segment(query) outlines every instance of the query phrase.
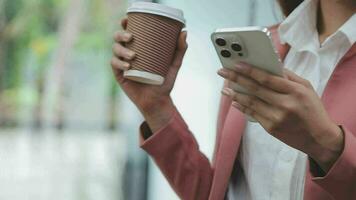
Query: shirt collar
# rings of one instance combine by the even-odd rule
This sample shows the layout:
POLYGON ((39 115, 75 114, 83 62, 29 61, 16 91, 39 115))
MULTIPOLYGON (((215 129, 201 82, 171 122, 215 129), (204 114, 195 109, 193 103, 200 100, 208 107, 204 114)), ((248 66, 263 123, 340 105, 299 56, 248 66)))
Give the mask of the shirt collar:
MULTIPOLYGON (((316 24, 317 20, 318 0, 304 0, 281 24, 278 29, 282 45, 286 43, 299 50, 312 50, 316 47, 319 47, 319 42, 316 24)), ((352 46, 356 41, 356 30, 355 26, 356 22, 356 14, 354 14, 345 24, 341 26, 339 30, 332 35, 335 35, 341 32, 346 36, 352 46)))
POLYGON ((356 14, 353 14, 353 16, 351 16, 347 22, 343 25, 342 26, 339 30, 347 37, 351 45, 353 45, 356 41, 356 14))
POLYGON ((293 47, 299 50, 307 50, 319 45, 317 44, 318 40, 318 36, 316 26, 317 15, 318 1, 316 0, 304 0, 281 24, 279 27, 279 32, 282 44, 287 43, 293 47))

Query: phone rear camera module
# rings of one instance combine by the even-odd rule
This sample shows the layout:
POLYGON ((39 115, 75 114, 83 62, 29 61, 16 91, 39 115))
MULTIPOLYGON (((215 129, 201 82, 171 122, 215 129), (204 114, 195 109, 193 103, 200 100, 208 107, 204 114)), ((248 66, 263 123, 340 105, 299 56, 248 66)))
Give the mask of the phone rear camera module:
POLYGON ((231 52, 227 50, 223 50, 222 49, 221 54, 224 58, 227 58, 231 57, 231 52))
POLYGON ((217 38, 215 42, 216 42, 217 45, 221 46, 225 46, 226 44, 226 40, 222 38, 217 38))
POLYGON ((233 43, 231 46, 231 47, 234 51, 238 51, 237 52, 242 50, 242 49, 241 45, 237 43, 233 43))

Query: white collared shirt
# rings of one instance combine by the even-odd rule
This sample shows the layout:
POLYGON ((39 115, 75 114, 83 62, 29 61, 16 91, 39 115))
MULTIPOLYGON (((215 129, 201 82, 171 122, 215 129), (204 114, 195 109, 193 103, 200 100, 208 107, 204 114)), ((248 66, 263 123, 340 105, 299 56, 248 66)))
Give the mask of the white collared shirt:
MULTIPOLYGON (((240 152, 238 157, 241 168, 237 169, 237 177, 232 177, 229 187, 228 196, 228 200, 299 200, 303 199, 307 157, 304 153, 290 147, 271 136, 258 124, 248 122, 242 141, 240 152)), ((310 81, 317 93, 321 96, 331 75, 340 59, 343 57, 356 41, 356 13, 337 31, 320 44, 316 27, 318 3, 318 0, 306 0, 292 12, 279 27, 279 32, 282 43, 288 43, 291 47, 284 62, 285 67, 302 77, 310 81)))

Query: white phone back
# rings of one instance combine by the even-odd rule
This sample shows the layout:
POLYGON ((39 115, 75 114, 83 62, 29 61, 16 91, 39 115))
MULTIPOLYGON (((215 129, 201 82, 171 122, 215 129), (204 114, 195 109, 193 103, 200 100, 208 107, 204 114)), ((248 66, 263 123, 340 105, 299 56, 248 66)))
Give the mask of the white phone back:
MULTIPOLYGON (((241 28, 236 28, 218 29, 211 35, 211 39, 213 43, 223 67, 228 68, 234 70, 237 63, 240 62, 244 62, 254 66, 278 76, 282 76, 283 74, 282 63, 274 46, 271 39, 270 33, 267 28, 259 27, 245 27, 241 28), (234 51, 231 46, 233 43, 237 43, 241 45, 242 49, 241 51, 234 51), (216 43, 217 38, 222 38, 226 41, 226 45, 221 46, 216 43), (224 49, 231 53, 231 57, 223 57, 221 53, 224 49)), ((233 89, 244 92, 244 89, 236 85, 235 85, 233 89)))

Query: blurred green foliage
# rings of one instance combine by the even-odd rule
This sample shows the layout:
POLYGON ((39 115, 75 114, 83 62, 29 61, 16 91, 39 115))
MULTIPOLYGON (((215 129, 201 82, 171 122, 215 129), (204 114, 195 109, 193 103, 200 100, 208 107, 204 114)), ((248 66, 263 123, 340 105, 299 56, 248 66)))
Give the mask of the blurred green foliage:
POLYGON ((15 88, 19 86, 21 82, 21 70, 26 60, 24 59, 29 50, 33 52, 39 63, 34 70, 42 70, 48 60, 50 51, 54 48, 56 32, 59 20, 62 12, 65 7, 66 0, 4 0, 3 7, 5 14, 4 18, 5 24, 3 34, 1 38, 5 44, 4 50, 6 54, 5 62, 3 66, 5 68, 3 76, 4 80, 2 81, 3 89, 15 88))
MULTIPOLYGON (((43 89, 45 73, 49 66, 54 53, 58 46, 59 36, 58 30, 72 0, 0 0, 0 113, 5 114, 3 108, 15 107, 19 104, 26 102, 34 104, 41 98, 40 94, 43 89), (24 71, 28 65, 29 60, 31 60, 31 74, 35 75, 37 87, 33 88, 26 87, 24 84, 24 71)), ((109 54, 111 50, 112 34, 118 23, 113 21, 121 17, 124 13, 124 8, 121 0, 84 0, 86 8, 86 16, 84 17, 79 37, 74 46, 76 52, 80 52, 84 54, 91 51, 103 51, 109 54), (111 12, 107 11, 111 3, 119 7, 116 9, 112 8, 111 12)), ((107 88, 113 96, 117 93, 117 87, 107 88)), ((102 70, 102 65, 97 67, 102 70)))

